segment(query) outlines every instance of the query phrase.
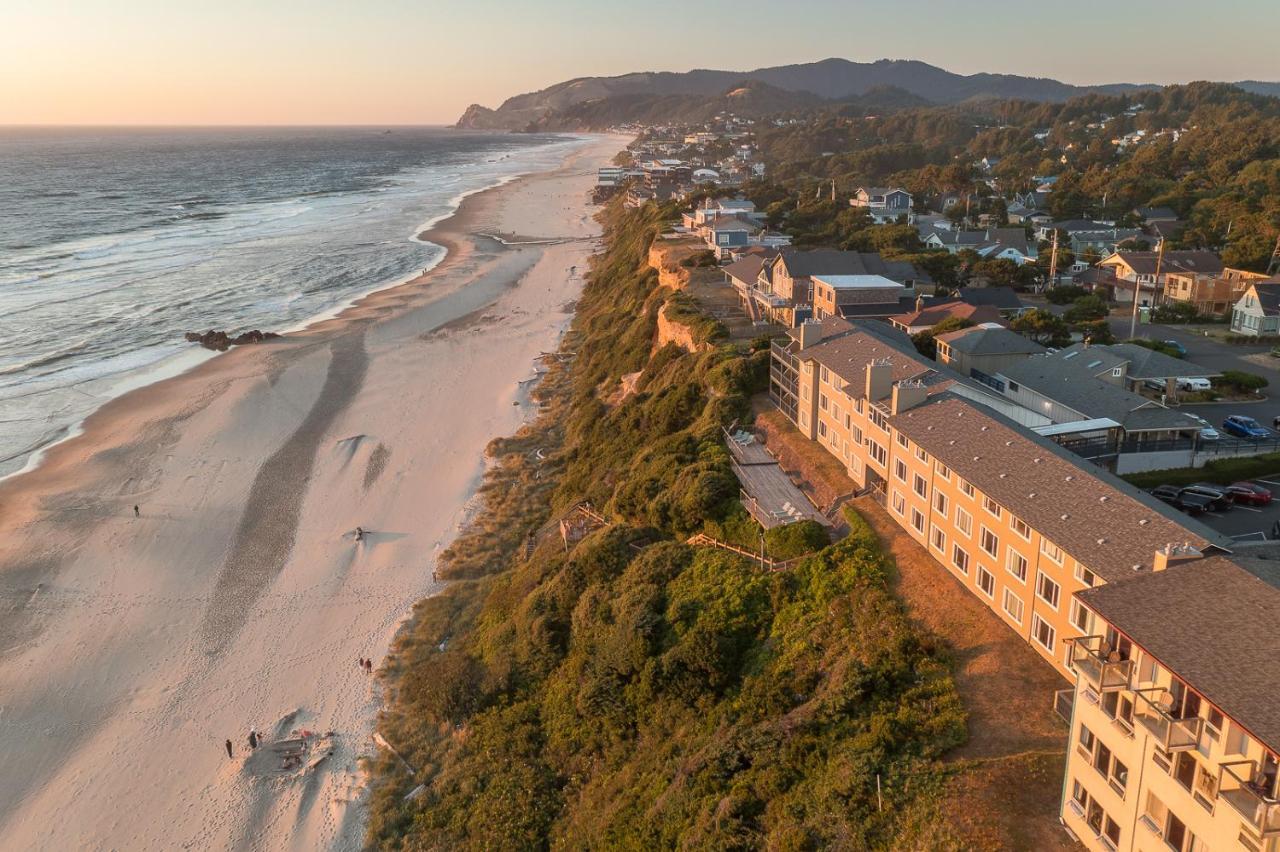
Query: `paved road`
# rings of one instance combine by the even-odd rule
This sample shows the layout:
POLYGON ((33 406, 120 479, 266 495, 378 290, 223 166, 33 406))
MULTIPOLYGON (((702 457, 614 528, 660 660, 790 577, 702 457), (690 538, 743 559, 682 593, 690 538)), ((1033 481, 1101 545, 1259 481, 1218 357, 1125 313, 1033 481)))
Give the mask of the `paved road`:
MULTIPOLYGON (((1232 414, 1250 415, 1269 429, 1275 417, 1280 417, 1280 359, 1275 360, 1275 367, 1246 360, 1242 356, 1261 354, 1270 351, 1268 346, 1239 346, 1222 343, 1184 326, 1145 324, 1137 325, 1137 336, 1157 340, 1176 340, 1187 349, 1187 360, 1216 371, 1237 370, 1263 375, 1272 383, 1265 392, 1269 397, 1260 402, 1250 403, 1234 402, 1184 405, 1183 409, 1209 421, 1216 427, 1220 426, 1224 418, 1232 414)), ((1131 318, 1128 313, 1118 310, 1109 317, 1108 323, 1117 340, 1128 340, 1131 318)), ((1043 300, 1023 294, 1021 298, 1030 306, 1046 309, 1060 316, 1068 306, 1052 305, 1043 300)))
MULTIPOLYGON (((1238 346, 1226 344, 1179 326, 1159 325, 1138 325, 1138 336, 1159 340, 1176 340, 1187 349, 1187 360, 1216 371, 1237 370, 1263 375, 1272 383, 1264 392, 1269 395, 1264 401, 1253 403, 1234 402, 1184 405, 1183 409, 1206 419, 1218 427, 1227 415, 1244 414, 1253 417, 1265 426, 1270 427, 1275 417, 1280 416, 1280 359, 1275 367, 1246 360, 1242 356, 1269 352, 1269 347, 1238 346)), ((1128 338, 1129 320, 1112 316, 1110 324, 1118 340, 1128 338)))

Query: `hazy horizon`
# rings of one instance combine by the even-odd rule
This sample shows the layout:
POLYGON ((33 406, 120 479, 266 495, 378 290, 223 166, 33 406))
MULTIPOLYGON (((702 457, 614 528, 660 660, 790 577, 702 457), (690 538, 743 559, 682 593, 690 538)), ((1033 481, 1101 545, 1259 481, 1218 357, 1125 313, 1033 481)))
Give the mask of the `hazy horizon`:
POLYGON ((980 8, 927 1, 906 9, 878 3, 796 0, 779 20, 822 24, 796 27, 795 38, 779 39, 773 10, 744 11, 741 2, 712 0, 694 5, 655 0, 637 20, 626 21, 634 7, 615 1, 553 0, 511 8, 484 1, 462 7, 375 0, 358 7, 318 7, 295 0, 278 0, 267 9, 236 1, 213 8, 177 8, 160 0, 126 0, 109 6, 87 0, 67 0, 60 4, 11 9, 0 37, 0 126, 425 126, 452 124, 472 102, 495 108, 506 98, 572 78, 700 68, 739 71, 840 57, 863 62, 884 58, 919 60, 959 74, 988 72, 1051 78, 1075 85, 1280 79, 1270 52, 1269 4, 1261 0, 1223 0, 1209 18, 1181 0, 1161 3, 1158 16, 1143 8, 1079 0, 1068 14, 999 0, 980 8), (1127 48, 1115 50, 1116 39, 1082 36, 1083 22, 1097 20, 1127 48), (703 28, 731 15, 737 26, 724 36, 703 28))

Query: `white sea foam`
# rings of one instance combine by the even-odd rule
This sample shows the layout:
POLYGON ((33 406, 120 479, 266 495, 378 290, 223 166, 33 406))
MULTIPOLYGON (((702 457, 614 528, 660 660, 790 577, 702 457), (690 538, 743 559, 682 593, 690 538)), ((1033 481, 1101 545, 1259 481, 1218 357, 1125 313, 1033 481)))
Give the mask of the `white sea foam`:
MULTIPOLYGON (((401 170, 372 185, 341 191, 317 191, 260 201, 222 201, 180 192, 169 192, 164 218, 133 230, 37 242, 26 239, 0 263, 0 478, 36 464, 45 435, 64 441, 93 410, 126 390, 179 373, 210 356, 182 341, 182 332, 210 329, 291 331, 333 316, 367 294, 411 279, 444 258, 444 249, 417 236, 453 212, 467 196, 557 163, 581 140, 565 139, 496 153, 483 145, 514 144, 491 136, 471 154, 452 152, 451 158, 401 170), (204 219, 189 209, 176 217, 171 210, 181 207, 216 214, 204 219)), ((128 203, 128 195, 116 200, 98 194, 95 204, 128 203)), ((459 136, 447 137, 456 150, 459 136)))

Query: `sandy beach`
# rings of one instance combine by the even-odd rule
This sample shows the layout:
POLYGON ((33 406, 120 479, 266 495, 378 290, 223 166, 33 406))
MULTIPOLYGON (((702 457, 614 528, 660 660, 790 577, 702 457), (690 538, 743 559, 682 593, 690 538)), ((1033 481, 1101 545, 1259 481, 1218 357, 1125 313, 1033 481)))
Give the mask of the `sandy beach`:
POLYGON ((359 849, 362 834, 360 757, 376 749, 370 737, 378 703, 377 678, 358 668, 358 658, 380 659, 415 600, 432 593, 435 556, 456 534, 484 468, 483 449, 491 438, 513 432, 530 413, 527 396, 539 353, 553 349, 567 322, 599 230, 586 197, 596 172, 627 140, 606 136, 575 150, 561 167, 471 196, 454 215, 423 236, 449 248, 442 264, 410 283, 370 295, 336 317, 270 343, 236 348, 178 377, 137 390, 108 404, 85 423, 83 434, 54 448, 37 470, 0 483, 0 818, 0 849, 359 849), (335 734, 331 741, 312 737, 297 766, 285 767, 293 731, 335 734), (253 726, 267 738, 251 755, 247 738, 253 726))

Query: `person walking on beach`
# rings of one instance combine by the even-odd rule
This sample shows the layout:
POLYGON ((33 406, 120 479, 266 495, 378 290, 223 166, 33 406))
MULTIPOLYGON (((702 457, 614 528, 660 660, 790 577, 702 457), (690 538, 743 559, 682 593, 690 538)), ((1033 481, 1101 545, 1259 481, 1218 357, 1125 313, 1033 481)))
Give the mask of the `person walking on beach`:
POLYGON ((257 750, 259 740, 255 728, 251 728, 248 739, 251 750, 257 750))
POLYGON ((140 517, 140 510, 139 506, 135 504, 133 507, 133 510, 136 518, 140 517))
POLYGON ((365 664, 366 671, 371 674, 373 670, 373 665, 371 659, 366 659, 365 664))
POLYGON ((231 740, 228 738, 225 742, 225 747, 229 758, 233 758, 233 748, 231 740))
POLYGON ((355 540, 358 542, 364 541, 363 540, 365 533, 362 527, 357 526, 355 529, 355 540))

